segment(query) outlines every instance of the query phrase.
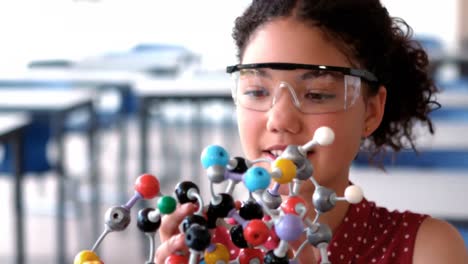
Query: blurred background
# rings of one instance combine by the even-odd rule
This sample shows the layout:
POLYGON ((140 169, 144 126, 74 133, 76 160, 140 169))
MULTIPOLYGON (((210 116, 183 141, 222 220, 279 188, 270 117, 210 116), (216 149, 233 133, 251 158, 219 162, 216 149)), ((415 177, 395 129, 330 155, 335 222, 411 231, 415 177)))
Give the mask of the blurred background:
MULTIPOLYGON (((207 144, 221 144, 232 156, 243 155, 239 145, 233 105, 230 99, 231 80, 224 72, 225 66, 237 63, 231 32, 234 20, 250 2, 246 0, 229 1, 201 0, 196 1, 124 0, 19 0, 2 2, 0 8, 0 129, 0 205, 3 210, 0 219, 0 263, 69 263, 79 251, 90 248, 104 229, 104 214, 108 207, 124 204, 132 197, 134 180, 145 171, 161 178, 161 193, 171 194, 177 182, 189 179, 199 182, 202 191, 206 186, 199 160, 200 152, 207 144)), ((468 139, 468 2, 463 0, 427 1, 381 0, 392 16, 402 17, 414 28, 415 37, 428 52, 431 62, 430 72, 443 92, 438 97, 443 107, 433 114, 436 134, 430 137, 421 126, 417 145, 420 149, 419 156, 408 150, 383 160, 386 171, 367 166, 366 154, 359 155, 351 171, 351 180, 362 186, 367 197, 390 209, 416 211, 450 221, 461 231, 468 246, 468 139)), ((144 263, 148 253, 146 237, 135 227, 136 211, 134 209, 130 226, 123 232, 109 234, 98 249, 104 263, 144 263)))

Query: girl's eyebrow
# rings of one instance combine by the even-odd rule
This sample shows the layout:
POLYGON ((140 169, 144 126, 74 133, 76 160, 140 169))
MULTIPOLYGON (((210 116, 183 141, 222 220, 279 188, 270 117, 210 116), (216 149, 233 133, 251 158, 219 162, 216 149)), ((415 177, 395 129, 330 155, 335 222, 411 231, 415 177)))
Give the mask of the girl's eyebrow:
POLYGON ((304 74, 299 75, 299 80, 306 80, 316 78, 321 75, 330 75, 334 77, 336 77, 337 74, 341 74, 340 73, 332 71, 320 70, 309 70, 303 73, 304 74))
POLYGON ((258 72, 259 76, 264 77, 271 79, 272 79, 272 76, 269 71, 266 70, 261 68, 256 68, 258 69, 254 69, 258 72))
POLYGON ((316 70, 308 70, 297 77, 299 78, 297 79, 302 80, 306 80, 316 78, 318 74, 317 75, 318 71, 316 70))
POLYGON ((270 72, 262 68, 249 68, 251 69, 247 69, 241 70, 247 73, 254 73, 254 74, 259 76, 260 77, 265 77, 269 79, 273 79, 273 77, 270 72))

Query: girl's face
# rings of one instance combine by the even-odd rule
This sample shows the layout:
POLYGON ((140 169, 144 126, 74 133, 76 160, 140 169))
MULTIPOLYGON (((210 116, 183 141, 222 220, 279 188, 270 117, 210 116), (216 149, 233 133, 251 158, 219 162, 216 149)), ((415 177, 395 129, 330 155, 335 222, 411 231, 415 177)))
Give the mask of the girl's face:
MULTIPOLYGON (((282 150, 289 144, 302 145, 312 139, 315 130, 322 126, 329 126, 335 133, 335 142, 331 145, 317 148, 314 153, 307 155, 314 168, 314 176, 321 185, 336 188, 347 185, 349 168, 359 148, 361 139, 365 132, 367 114, 364 100, 362 96, 358 97, 356 103, 349 109, 332 113, 320 114, 304 114, 295 107, 290 93, 282 91, 275 104, 271 109, 265 112, 250 110, 241 106, 237 106, 237 116, 241 142, 246 157, 251 160, 261 158, 275 158, 271 150, 282 150)), ((320 29, 306 25, 293 19, 277 19, 267 23, 258 29, 251 37, 246 47, 242 60, 242 64, 269 62, 279 62, 324 65, 331 66, 352 67, 348 59, 320 29)), ((294 83, 294 76, 284 71, 280 71, 274 78, 290 83, 294 83)), ((301 191, 308 189, 313 190, 312 184, 306 184, 301 191)))

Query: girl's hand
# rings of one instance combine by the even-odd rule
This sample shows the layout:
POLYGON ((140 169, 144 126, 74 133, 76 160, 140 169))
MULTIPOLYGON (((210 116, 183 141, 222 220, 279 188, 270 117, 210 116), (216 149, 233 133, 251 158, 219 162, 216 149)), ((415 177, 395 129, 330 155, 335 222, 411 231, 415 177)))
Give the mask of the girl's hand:
POLYGON ((184 234, 180 233, 179 226, 185 217, 192 214, 196 211, 196 205, 192 203, 187 203, 178 207, 172 214, 163 216, 161 226, 158 233, 159 233, 161 244, 157 249, 155 259, 156 263, 165 263, 166 258, 177 251, 188 252, 188 248, 185 244, 185 238, 184 234))
MULTIPOLYGON (((156 250, 155 263, 165 263, 165 260, 172 254, 178 251, 187 253, 188 249, 185 243, 185 234, 180 233, 179 226, 185 217, 194 213, 198 206, 189 202, 178 207, 172 214, 163 216, 161 226, 158 233, 159 233, 161 244, 156 250)), ((309 264, 317 264, 315 252, 319 251, 308 244, 307 244, 300 254, 297 260, 302 264, 306 263, 309 264)), ((293 243, 292 248, 297 250, 301 243, 293 243)))

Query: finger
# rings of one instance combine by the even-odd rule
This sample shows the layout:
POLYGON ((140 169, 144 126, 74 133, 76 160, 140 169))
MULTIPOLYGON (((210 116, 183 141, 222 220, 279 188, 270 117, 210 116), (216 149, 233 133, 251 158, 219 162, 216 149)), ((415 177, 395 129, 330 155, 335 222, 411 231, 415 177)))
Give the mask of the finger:
POLYGON ((165 241, 174 235, 179 233, 179 226, 182 221, 186 216, 194 213, 196 209, 196 205, 192 203, 187 203, 180 206, 171 214, 163 216, 161 226, 159 232, 160 238, 163 243, 165 241))
POLYGON ((169 257, 169 256, 177 251, 183 252, 187 252, 188 250, 186 245, 185 244, 185 238, 184 234, 179 234, 174 236, 173 236, 165 242, 163 243, 157 248, 155 256, 156 263, 164 263, 167 257, 169 257))

